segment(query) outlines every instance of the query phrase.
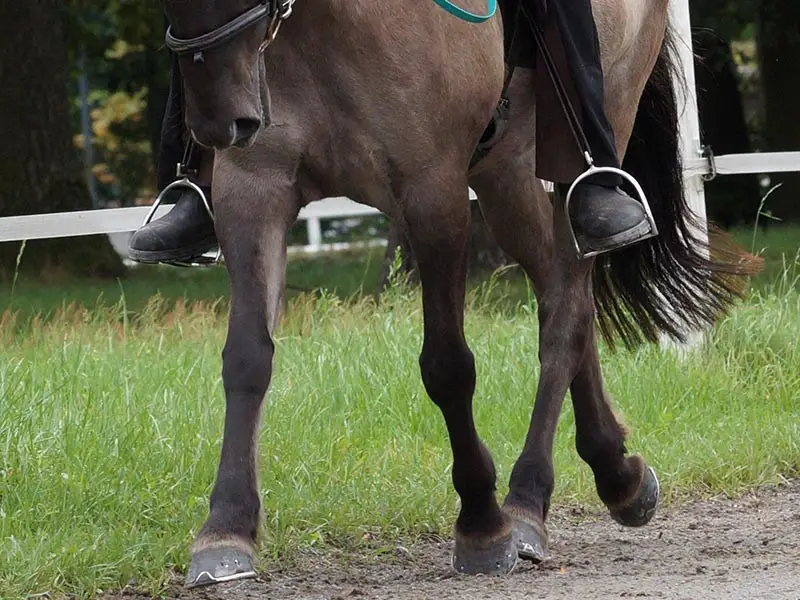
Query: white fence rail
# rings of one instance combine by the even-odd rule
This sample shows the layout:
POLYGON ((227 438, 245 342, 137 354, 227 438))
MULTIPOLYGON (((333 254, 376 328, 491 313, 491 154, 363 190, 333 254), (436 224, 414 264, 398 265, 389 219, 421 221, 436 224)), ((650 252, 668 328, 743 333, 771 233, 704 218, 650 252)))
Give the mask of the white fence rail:
POLYGON ((800 152, 783 152, 765 153, 753 152, 755 153, 732 154, 706 158, 694 158, 685 161, 685 173, 686 177, 701 176, 708 174, 724 175, 741 174, 762 174, 800 171, 800 152))
MULTIPOLYGON (((0 242, 58 238, 105 234, 112 235, 117 250, 123 253, 127 243, 127 237, 141 225, 150 210, 149 206, 143 206, 28 215, 0 218, 0 242)), ((385 245, 385 239, 361 244, 339 243, 323 243, 321 221, 325 219, 335 219, 371 216, 382 214, 376 209, 356 202, 346 197, 331 197, 312 203, 300 210, 298 220, 306 223, 309 244, 291 247, 291 251, 309 253, 340 250, 360 246, 385 245)), ((173 207, 166 205, 158 208, 153 218, 157 219, 165 215, 173 207)), ((469 189, 470 200, 476 200, 475 192, 469 189)))
MULTIPOLYGON (((58 238, 105 234, 111 235, 115 246, 120 254, 126 255, 127 241, 132 232, 139 228, 150 210, 149 206, 143 206, 29 215, 0 218, 0 242, 58 238)), ((342 249, 350 246, 346 244, 322 244, 321 219, 357 217, 379 214, 376 209, 352 201, 347 198, 326 198, 303 208, 298 219, 306 222, 309 243, 305 246, 295 247, 295 251, 313 252, 342 249)), ((173 206, 165 205, 158 208, 153 218, 160 218, 170 211, 173 206)))

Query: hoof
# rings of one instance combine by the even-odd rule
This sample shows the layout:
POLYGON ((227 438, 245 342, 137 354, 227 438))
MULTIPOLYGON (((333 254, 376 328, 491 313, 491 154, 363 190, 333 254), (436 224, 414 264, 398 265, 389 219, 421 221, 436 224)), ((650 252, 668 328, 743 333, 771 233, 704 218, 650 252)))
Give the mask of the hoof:
POLYGON ((517 551, 512 532, 486 546, 478 546, 456 535, 456 541, 452 559, 452 567, 458 573, 468 575, 482 575, 503 576, 509 574, 517 564, 517 551))
POLYGON ((621 525, 629 527, 640 527, 648 524, 656 512, 660 496, 660 486, 655 471, 647 465, 642 483, 633 501, 623 506, 611 508, 610 513, 613 519, 621 525))
POLYGON ((514 517, 513 525, 514 529, 514 536, 517 552, 520 558, 531 561, 537 564, 550 559, 548 547, 548 538, 547 533, 543 525, 516 517, 514 517))
POLYGON ((238 548, 234 547, 217 547, 204 549, 192 555, 191 564, 186 579, 186 587, 191 588, 236 580, 256 576, 251 557, 238 548))

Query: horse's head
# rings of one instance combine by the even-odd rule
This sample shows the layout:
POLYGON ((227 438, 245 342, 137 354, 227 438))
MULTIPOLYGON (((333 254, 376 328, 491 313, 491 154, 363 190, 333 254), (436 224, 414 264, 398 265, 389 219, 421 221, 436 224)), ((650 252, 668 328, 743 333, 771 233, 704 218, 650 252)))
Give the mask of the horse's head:
POLYGON ((269 124, 268 89, 261 55, 283 10, 292 5, 284 0, 163 0, 170 25, 166 40, 168 47, 178 55, 184 87, 184 101, 186 124, 195 139, 200 145, 222 149, 232 146, 246 146, 253 142, 260 127, 269 124))

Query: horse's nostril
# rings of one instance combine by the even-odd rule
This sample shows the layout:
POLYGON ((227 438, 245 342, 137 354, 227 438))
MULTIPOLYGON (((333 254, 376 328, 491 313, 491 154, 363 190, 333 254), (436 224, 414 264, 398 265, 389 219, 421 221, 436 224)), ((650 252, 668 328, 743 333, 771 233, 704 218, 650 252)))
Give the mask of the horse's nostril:
POLYGON ((259 119, 245 118, 240 118, 235 120, 236 140, 245 140, 251 138, 257 132, 261 125, 261 121, 259 119))

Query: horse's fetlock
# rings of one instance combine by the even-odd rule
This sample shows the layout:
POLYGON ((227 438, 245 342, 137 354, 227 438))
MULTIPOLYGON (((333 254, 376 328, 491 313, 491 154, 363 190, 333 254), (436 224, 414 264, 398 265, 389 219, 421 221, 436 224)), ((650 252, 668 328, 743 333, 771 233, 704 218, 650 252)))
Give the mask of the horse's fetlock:
POLYGON ((255 489, 231 484, 226 485, 224 479, 220 479, 212 492, 210 499, 210 517, 204 529, 208 531, 215 531, 247 539, 255 539, 257 535, 257 530, 261 508, 261 504, 259 496, 255 489))
POLYGON ((510 479, 509 499, 522 506, 536 506, 543 509, 548 503, 555 487, 555 479, 552 460, 546 455, 532 453, 528 455, 523 453, 513 467, 510 479))
POLYGON ((607 505, 614 505, 633 496, 638 489, 646 467, 642 458, 637 456, 617 457, 615 461, 598 464, 598 467, 591 467, 594 473, 597 492, 600 499, 607 505))
POLYGON ((579 431, 575 441, 576 450, 581 459, 590 466, 601 465, 610 465, 617 464, 624 459, 626 452, 623 433, 618 424, 612 423, 617 426, 615 431, 611 431, 596 422, 591 428, 584 428, 579 431))

